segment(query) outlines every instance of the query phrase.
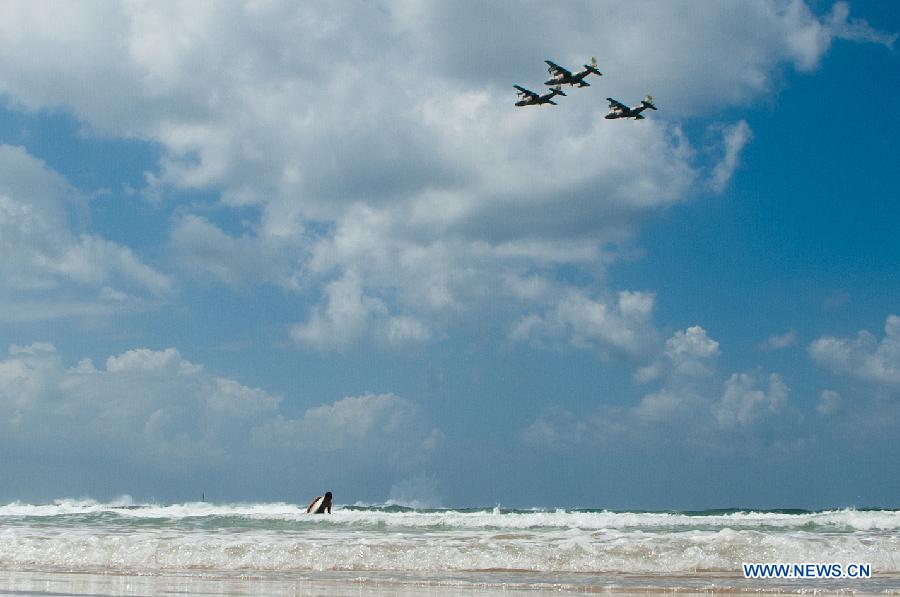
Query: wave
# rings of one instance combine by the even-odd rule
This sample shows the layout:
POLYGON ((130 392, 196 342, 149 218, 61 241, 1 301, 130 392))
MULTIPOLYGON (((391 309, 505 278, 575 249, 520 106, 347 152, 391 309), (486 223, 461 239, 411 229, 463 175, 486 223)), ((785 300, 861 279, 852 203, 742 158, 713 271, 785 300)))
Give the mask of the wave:
POLYGON ((126 496, 104 503, 91 500, 60 499, 50 504, 31 504, 16 502, 0 506, 0 518, 77 516, 105 514, 126 519, 178 520, 204 518, 245 519, 259 521, 302 521, 337 527, 495 530, 560 529, 601 530, 607 529, 640 530, 655 532, 686 530, 784 530, 850 532, 859 531, 900 531, 900 510, 854 509, 812 511, 798 510, 713 510, 697 512, 639 512, 575 509, 536 509, 522 510, 504 509, 497 506, 467 509, 419 509, 395 505, 336 505, 333 515, 323 518, 306 516, 305 505, 280 502, 220 504, 201 502, 163 505, 157 504, 136 504, 126 496))
POLYGON ((58 500, 51 504, 12 503, 0 506, 0 570, 116 571, 139 574, 204 571, 219 572, 402 572, 438 575, 510 572, 527 574, 696 575, 720 574, 734 578, 743 562, 819 562, 870 563, 878 575, 900 575, 900 510, 757 511, 743 510, 693 512, 624 512, 553 509, 510 510, 497 507, 474 509, 416 509, 393 505, 336 507, 332 515, 306 515, 304 505, 285 503, 216 504, 203 502, 176 504, 138 504, 124 498, 105 503, 89 500, 58 500))
POLYGON ((4 527, 0 532, 0 569, 55 569, 144 573, 183 571, 367 571, 390 570, 410 572, 517 571, 552 573, 633 574, 657 575, 719 573, 738 575, 742 562, 815 562, 870 563, 878 575, 900 574, 900 546, 895 536, 861 537, 850 534, 813 538, 796 535, 772 535, 751 531, 688 532, 663 534, 620 532, 587 533, 578 531, 539 534, 518 532, 421 534, 391 532, 376 534, 318 532, 287 532, 268 529, 237 532, 176 532, 171 529, 133 529, 126 533, 99 533, 94 529, 28 529, 4 527))

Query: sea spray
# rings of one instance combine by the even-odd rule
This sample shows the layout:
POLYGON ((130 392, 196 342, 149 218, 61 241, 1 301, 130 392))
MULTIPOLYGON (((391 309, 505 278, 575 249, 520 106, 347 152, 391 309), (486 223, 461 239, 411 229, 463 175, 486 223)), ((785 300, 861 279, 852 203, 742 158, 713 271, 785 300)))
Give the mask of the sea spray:
POLYGON ((165 505, 64 500, 44 505, 14 503, 0 506, 0 570, 134 574, 351 574, 373 577, 406 575, 437 582, 447 581, 484 582, 501 574, 525 574, 536 583, 576 582, 586 586, 604 586, 626 575, 637 587, 662 585, 678 588, 679 577, 716 579, 715 587, 727 586, 746 562, 869 562, 874 572, 869 588, 900 589, 900 511, 886 510, 643 512, 544 509, 510 510, 500 508, 419 510, 399 507, 336 506, 333 515, 307 515, 303 505, 282 503, 236 504, 193 503, 165 505))

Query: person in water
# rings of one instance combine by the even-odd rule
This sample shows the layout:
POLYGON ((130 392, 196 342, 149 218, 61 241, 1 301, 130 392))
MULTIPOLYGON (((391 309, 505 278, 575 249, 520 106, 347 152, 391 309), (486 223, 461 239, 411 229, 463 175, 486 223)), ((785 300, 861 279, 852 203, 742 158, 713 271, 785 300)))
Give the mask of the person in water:
POLYGON ((330 491, 325 493, 324 497, 322 496, 316 496, 309 504, 306 511, 308 513, 320 514, 326 512, 330 514, 332 506, 332 494, 330 491), (321 498, 321 502, 315 510, 313 510, 317 503, 321 498))

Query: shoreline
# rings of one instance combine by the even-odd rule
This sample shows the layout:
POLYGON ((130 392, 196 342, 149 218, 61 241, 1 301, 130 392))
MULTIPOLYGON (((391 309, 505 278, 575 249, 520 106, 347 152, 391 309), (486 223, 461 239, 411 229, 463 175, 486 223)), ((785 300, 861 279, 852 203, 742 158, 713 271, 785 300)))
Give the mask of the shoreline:
POLYGON ((112 570, 104 572, 85 571, 0 570, 0 593, 7 595, 41 595, 55 597, 94 597, 98 595, 146 596, 165 594, 242 595, 354 595, 360 597, 418 596, 447 597, 454 595, 507 595, 514 593, 529 596, 608 594, 637 596, 670 593, 686 595, 735 594, 762 594, 779 595, 800 593, 873 595, 900 594, 900 580, 892 575, 853 583, 838 581, 798 582, 748 580, 737 576, 698 574, 675 576, 631 575, 584 575, 580 578, 558 577, 541 573, 507 572, 472 572, 438 576, 414 575, 384 571, 374 574, 362 571, 339 573, 312 572, 276 574, 255 572, 227 574, 220 572, 196 572, 153 574, 130 573, 112 570))

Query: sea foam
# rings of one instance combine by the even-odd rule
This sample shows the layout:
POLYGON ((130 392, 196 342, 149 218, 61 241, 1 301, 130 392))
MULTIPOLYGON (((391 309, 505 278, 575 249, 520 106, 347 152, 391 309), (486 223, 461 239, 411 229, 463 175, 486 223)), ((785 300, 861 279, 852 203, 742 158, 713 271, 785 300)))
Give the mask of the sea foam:
POLYGON ((337 507, 332 515, 308 516, 301 505, 283 503, 249 504, 194 503, 167 505, 120 503, 104 504, 86 500, 62 500, 49 505, 9 504, 0 507, 0 569, 112 571, 140 574, 201 571, 215 572, 390 571, 444 573, 503 570, 542 573, 675 575, 716 573, 737 574, 743 562, 870 562, 878 575, 900 575, 900 512, 843 510, 797 513, 744 511, 697 513, 619 512, 576 510, 419 510, 388 508, 337 507))

